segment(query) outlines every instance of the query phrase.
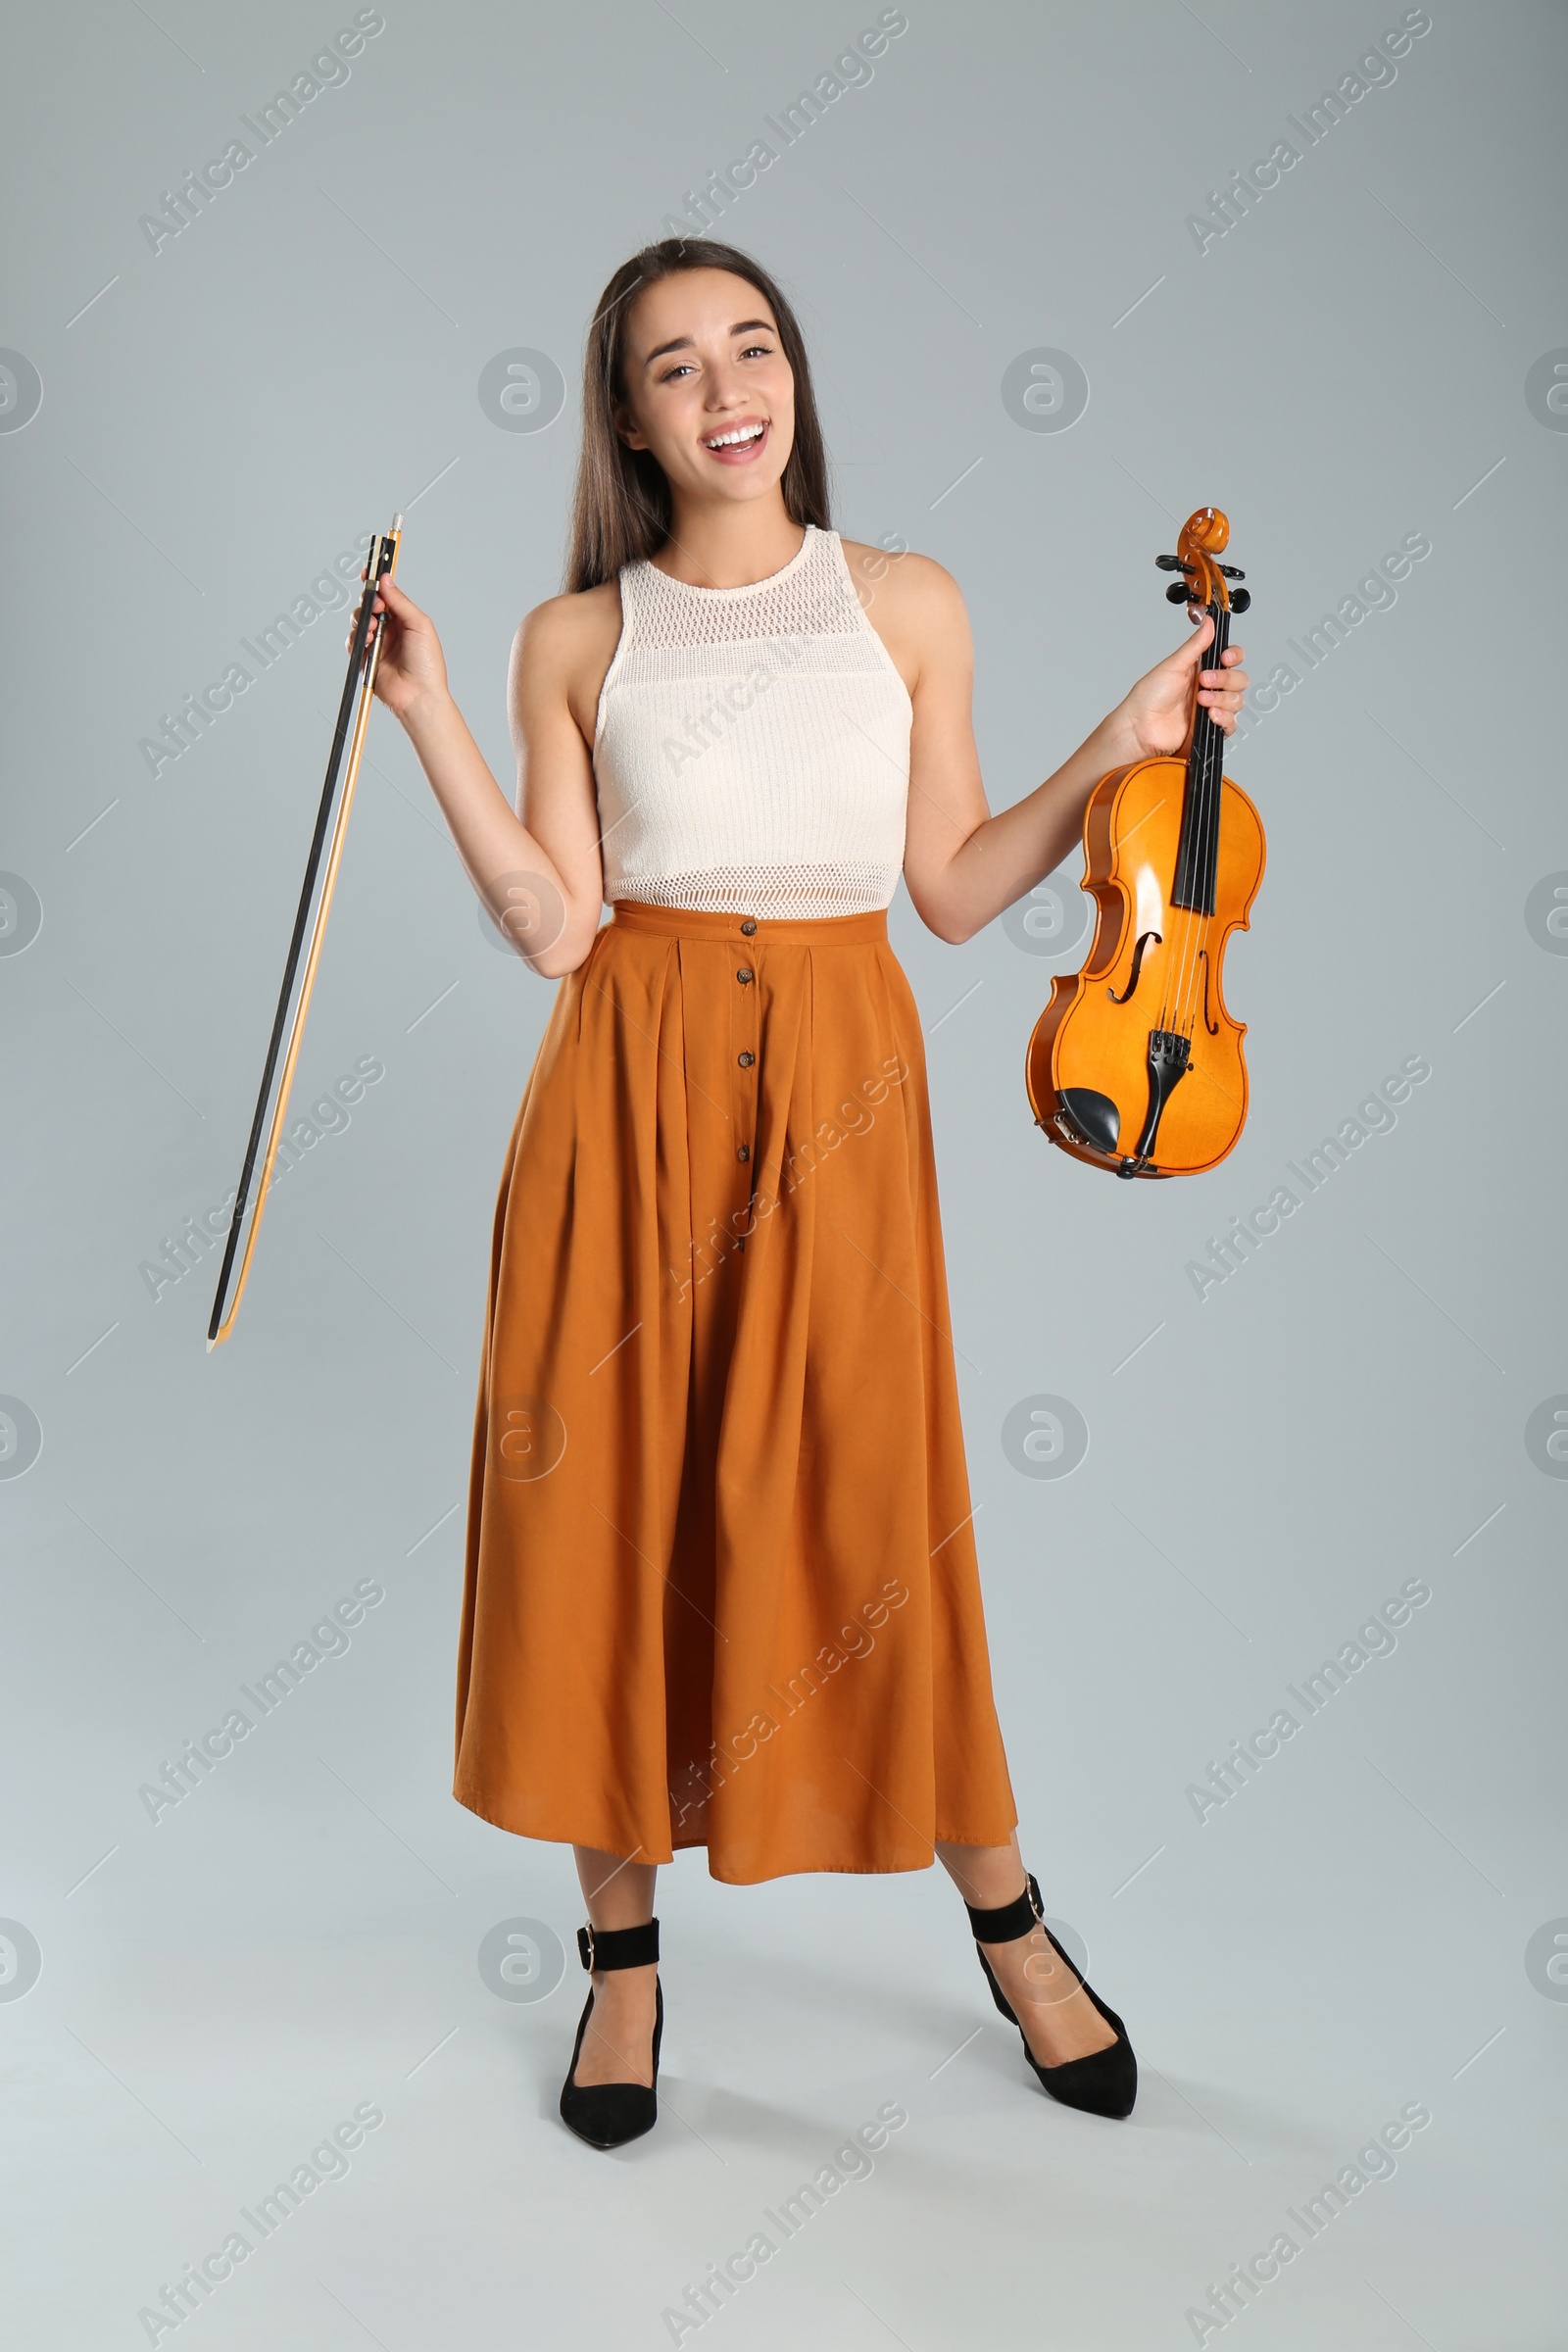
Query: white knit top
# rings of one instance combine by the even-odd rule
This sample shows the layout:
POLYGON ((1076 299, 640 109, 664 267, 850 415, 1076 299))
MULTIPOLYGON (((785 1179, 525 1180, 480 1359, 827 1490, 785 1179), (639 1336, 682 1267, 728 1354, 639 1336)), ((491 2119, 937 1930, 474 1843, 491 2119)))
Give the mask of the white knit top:
POLYGON ((780 571, 749 585, 711 590, 677 581, 644 560, 619 570, 622 632, 601 691, 593 746, 607 899, 774 917, 821 917, 887 907, 894 896, 904 857, 912 705, 898 669, 858 603, 837 532, 807 524, 804 545, 780 571))

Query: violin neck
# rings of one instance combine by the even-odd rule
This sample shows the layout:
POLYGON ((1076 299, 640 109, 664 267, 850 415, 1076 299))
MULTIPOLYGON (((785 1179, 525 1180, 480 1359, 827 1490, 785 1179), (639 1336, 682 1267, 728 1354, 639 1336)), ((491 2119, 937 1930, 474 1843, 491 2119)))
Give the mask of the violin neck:
MULTIPOLYGON (((1205 914, 1214 912, 1225 735, 1197 701, 1198 687, 1195 679, 1193 714, 1187 746, 1183 811, 1171 904, 1205 914)), ((1202 668, 1216 668, 1229 641, 1230 610, 1211 605, 1207 608, 1215 625, 1214 639, 1201 658, 1202 668)))

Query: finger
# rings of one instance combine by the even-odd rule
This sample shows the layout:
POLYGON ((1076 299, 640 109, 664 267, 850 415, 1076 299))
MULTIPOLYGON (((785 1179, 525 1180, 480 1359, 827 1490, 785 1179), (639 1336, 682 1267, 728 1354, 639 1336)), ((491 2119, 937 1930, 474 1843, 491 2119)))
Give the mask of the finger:
POLYGON ((1231 643, 1220 656, 1220 663, 1233 665, 1240 662, 1244 658, 1245 649, 1238 644, 1231 643))
POLYGON ((1224 671, 1205 670, 1199 673, 1200 686, 1244 693, 1249 683, 1249 673, 1234 670, 1224 671))

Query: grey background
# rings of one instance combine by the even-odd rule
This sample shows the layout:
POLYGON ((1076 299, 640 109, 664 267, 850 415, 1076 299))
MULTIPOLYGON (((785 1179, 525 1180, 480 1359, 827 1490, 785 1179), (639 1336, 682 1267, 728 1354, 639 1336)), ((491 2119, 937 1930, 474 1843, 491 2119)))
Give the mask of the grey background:
POLYGON ((669 2010, 661 2130, 618 2161, 579 2148, 553 2116, 581 1983, 543 1964, 581 1915, 568 1854, 489 1830, 448 1793, 464 1494, 496 1177, 552 990, 494 949, 408 745, 376 712, 295 1094, 303 1108, 365 1055, 386 1072, 276 1189, 234 1338, 205 1352, 217 1253, 153 1298, 142 1265, 234 1184, 342 670, 343 626, 325 618, 155 781, 137 745, 358 536, 408 511, 402 578, 439 622, 459 702, 510 791, 503 680, 517 618, 559 585, 584 325, 609 271, 878 14, 681 2, 567 12, 388 0, 386 30, 191 226, 153 255, 137 222, 355 12, 92 5, 12 18, 3 148, 13 255, 0 339, 39 371, 43 406, 0 446, 9 514, 5 867, 36 894, 42 929, 0 963, 8 1051, 3 1390, 37 1417, 42 1452, 0 1489, 6 1556, 6 1913, 37 1940, 42 1975, 0 2010, 10 2118, 13 2341, 43 2347, 144 2343, 139 2314, 364 2100, 386 2122, 184 2326, 214 2347, 669 2342, 664 2311, 890 2098, 908 2125, 702 2332, 738 2345, 1139 2347, 1197 2341, 1190 2312, 1408 2102, 1433 2120, 1245 2313, 1251 2347, 1531 2351, 1562 2343, 1551 2154, 1568 1893, 1544 1815, 1557 1762, 1563 1486, 1526 1451, 1526 1420, 1568 1386, 1560 1275, 1562 958, 1525 902, 1568 858, 1560 802, 1561 484, 1568 448, 1526 374, 1568 341, 1560 270, 1563 11, 1455 5, 1247 218, 1200 255, 1185 220, 1403 16, 1398 7, 931 6, 725 219, 798 301, 817 372, 844 531, 931 553, 962 585, 977 637, 976 725, 993 807, 1027 792, 1180 632, 1150 560, 1197 503, 1225 505, 1257 602, 1241 634, 1258 680, 1408 532, 1433 553, 1231 756, 1268 829, 1269 873, 1225 976, 1249 1034, 1253 1108, 1234 1156, 1198 1182, 1121 1187, 1049 1151, 1027 1115, 1022 1054, 1053 967, 997 925, 956 952, 893 913, 926 1021, 955 1319, 1000 1705, 1032 1864, 1145 2060, 1136 2119, 1113 2130, 1047 2103, 992 2009, 942 1874, 718 1887, 688 1853, 662 1885, 669 2010), (286 1704, 155 1827, 136 1792, 365 1577, 386 1596, 286 1704), (1241 1271, 1199 1300, 1186 1265, 1410 1054, 1433 1075, 1241 1271), (1239 1795, 1200 1824, 1186 1789, 1411 1577, 1432 1600, 1239 1795), (477 399, 486 363, 520 346, 554 359, 567 399, 546 430, 500 431, 477 399), (1008 366, 1040 347, 1076 359, 1091 399, 1068 432, 1022 431, 1001 399, 1008 366), (1067 1479, 1021 1477, 1002 1448, 1007 1413, 1034 1396, 1071 1401, 1090 1445, 1067 1479), (494 1929, 532 1922, 540 1998, 496 1997, 494 1929))

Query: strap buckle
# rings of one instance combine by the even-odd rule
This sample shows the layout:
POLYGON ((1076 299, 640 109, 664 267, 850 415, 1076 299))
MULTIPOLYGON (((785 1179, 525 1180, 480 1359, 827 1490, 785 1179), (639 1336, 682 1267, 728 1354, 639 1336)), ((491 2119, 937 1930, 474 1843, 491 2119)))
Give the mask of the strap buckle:
POLYGON ((581 1963, 584 1969, 591 1972, 594 1966, 594 1932, 591 1922, 577 1931, 577 1941, 581 1963))

